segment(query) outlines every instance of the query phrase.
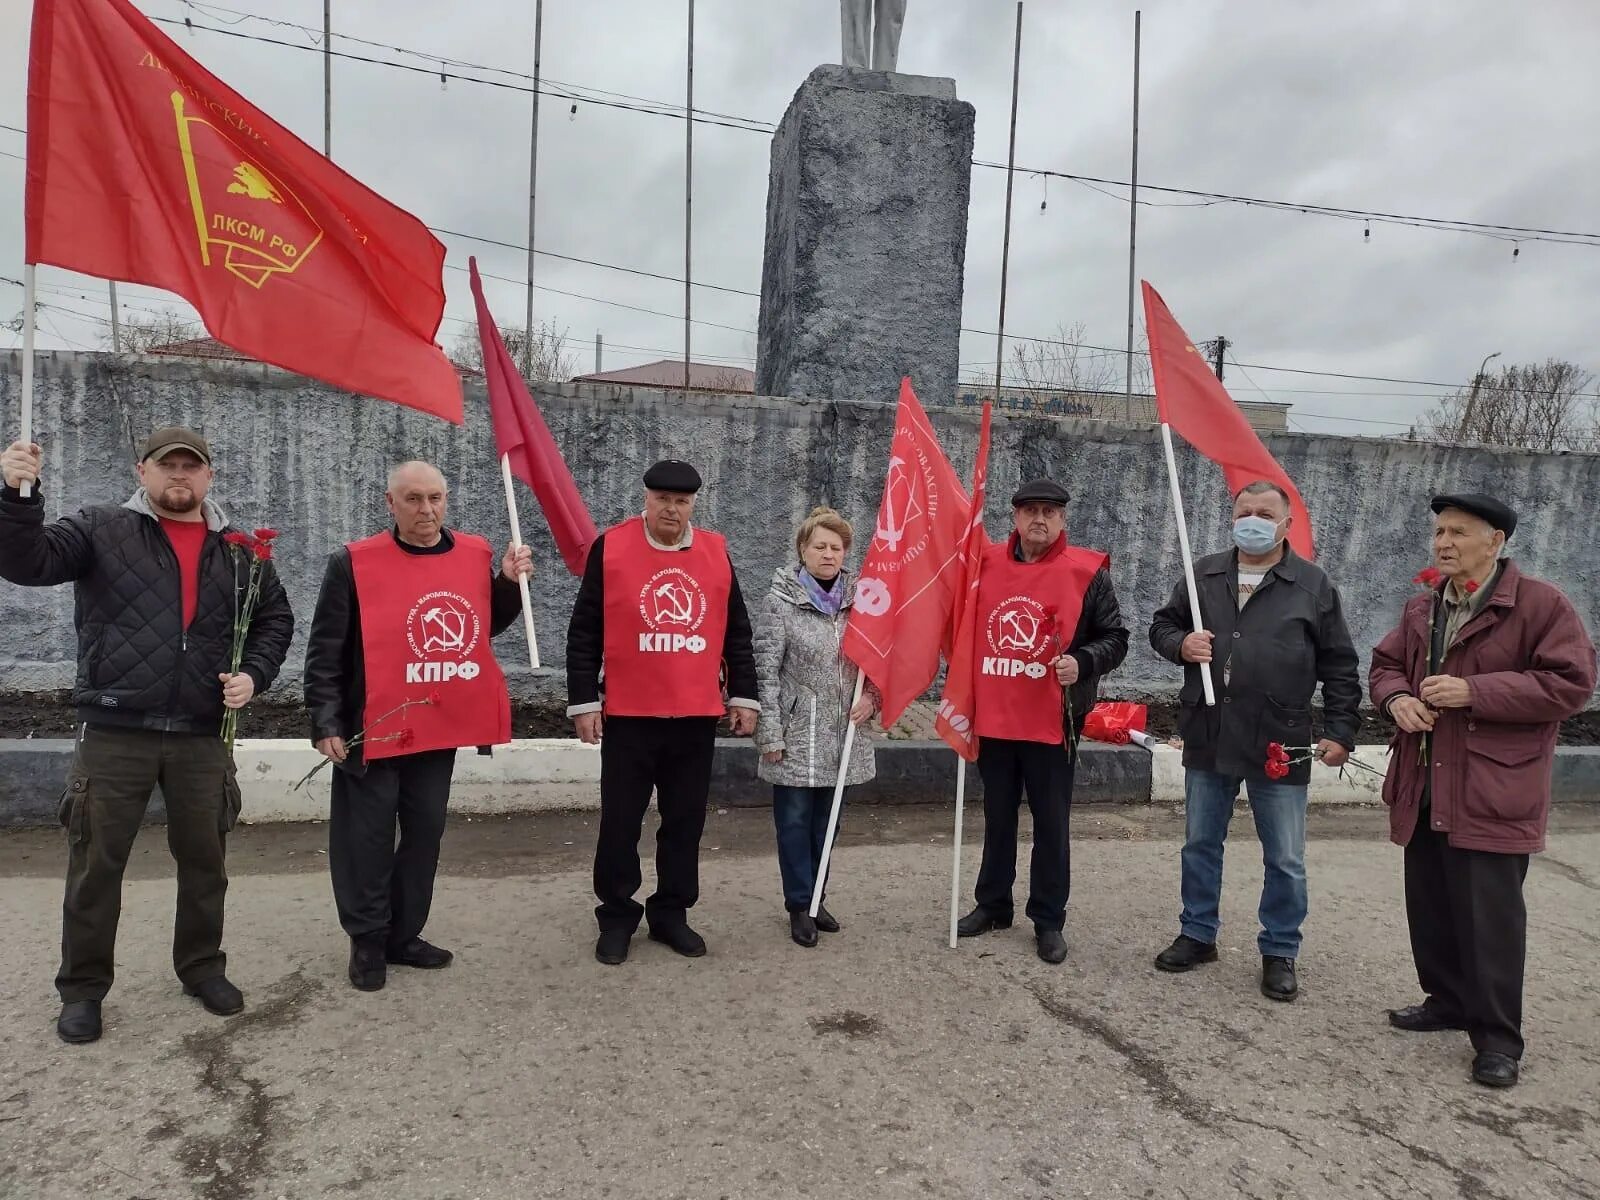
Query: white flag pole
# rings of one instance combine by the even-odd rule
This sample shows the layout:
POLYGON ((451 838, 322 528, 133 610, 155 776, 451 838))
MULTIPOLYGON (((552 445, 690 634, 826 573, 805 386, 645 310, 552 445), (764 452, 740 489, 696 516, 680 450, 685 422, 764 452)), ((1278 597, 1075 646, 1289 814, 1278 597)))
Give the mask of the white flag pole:
MULTIPOLYGON (((1164 421, 1161 428, 1164 449, 1190 604, 1193 629, 1198 632, 1203 628, 1195 578, 1193 560, 1176 466, 1170 426, 1164 421)), ((1206 704, 1213 707, 1216 703, 1215 692, 1209 663, 1200 663, 1200 668, 1206 704)))
MULTIPOLYGON (((33 392, 35 325, 35 264, 29 263, 24 266, 24 312, 19 437, 24 446, 31 444, 33 435, 33 392)), ((24 481, 19 490, 21 497, 26 498, 31 496, 32 484, 24 481)))
POLYGON ((963 839, 964 795, 967 760, 958 754, 958 766, 955 799, 955 813, 953 863, 950 906, 949 944, 951 948, 956 948, 958 941, 957 925, 960 900, 960 869, 963 839))
MULTIPOLYGON (((530 665, 533 669, 540 669, 540 662, 532 611, 528 578, 526 574, 519 574, 518 581, 520 588, 525 629, 529 647, 530 665)), ((523 544, 508 455, 503 454, 501 458, 502 474, 513 542, 519 546, 523 544)))
MULTIPOLYGON (((850 719, 848 709, 846 715, 846 729, 831 810, 809 912, 812 918, 816 917, 820 908, 830 861, 832 847, 840 816, 846 776, 856 731, 856 723, 850 719)), ((864 685, 864 671, 858 667, 850 709, 861 699, 864 685)))

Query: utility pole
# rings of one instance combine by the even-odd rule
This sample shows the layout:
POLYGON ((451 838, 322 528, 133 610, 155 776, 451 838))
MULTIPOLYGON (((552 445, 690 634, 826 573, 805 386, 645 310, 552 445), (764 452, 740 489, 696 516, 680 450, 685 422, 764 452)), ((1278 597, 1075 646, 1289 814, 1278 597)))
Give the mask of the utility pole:
POLYGON ((598 331, 595 336, 594 355, 594 373, 599 374, 602 370, 602 361, 603 335, 598 331))
MULTIPOLYGON (((1016 25, 1010 119, 1009 145, 1007 165, 1006 189, 998 319, 994 403, 999 406, 1002 394, 1004 357, 1004 340, 1011 227, 1016 132, 1020 73, 1020 53, 1023 13, 1023 0, 1018 0, 1016 7, 1016 25)), ((1035 404, 1043 416, 1043 408, 1036 395, 1035 404)))
POLYGON ((1457 440, 1464 440, 1471 426, 1476 400, 1481 387, 1488 361, 1500 356, 1500 352, 1494 352, 1485 356, 1478 371, 1474 377, 1457 432, 1457 440))
POLYGON ((324 36, 323 40, 324 56, 324 156, 331 159, 331 0, 324 0, 324 36))
POLYGON ((684 251, 685 265, 684 288, 684 345, 683 384, 686 394, 690 385, 692 326, 691 312, 692 308, 692 188, 693 174, 692 159, 694 114, 693 99, 694 0, 687 0, 687 39, 685 128, 686 140, 684 215, 684 251))
POLYGON ((1133 113, 1132 118, 1129 255, 1127 338, 1125 376, 1125 421, 1130 427, 1133 423, 1133 366, 1135 311, 1138 154, 1141 12, 1136 10, 1134 30, 1133 83, 1133 113))
POLYGON ((524 376, 532 376, 535 253, 535 219, 541 66, 542 14, 543 0, 536 0, 533 57, 534 68, 530 144, 528 219, 523 370, 524 376))
POLYGON ((1226 350, 1231 343, 1225 336, 1219 335, 1212 344, 1213 354, 1213 365, 1215 374, 1218 380, 1222 382, 1224 375, 1224 358, 1226 350))

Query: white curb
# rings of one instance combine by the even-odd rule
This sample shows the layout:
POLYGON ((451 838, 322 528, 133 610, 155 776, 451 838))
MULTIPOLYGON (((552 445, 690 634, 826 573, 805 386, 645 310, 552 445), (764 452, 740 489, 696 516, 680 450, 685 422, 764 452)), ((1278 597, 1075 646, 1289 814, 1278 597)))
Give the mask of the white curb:
MULTIPOLYGON (((1307 796, 1310 802, 1324 805, 1381 803, 1382 778, 1362 770, 1346 767, 1342 777, 1339 770, 1314 762, 1307 796)), ((1184 773, 1181 750, 1162 744, 1152 750, 1152 774, 1151 801, 1157 803, 1183 804, 1184 800, 1184 773)), ((1369 745, 1356 747, 1354 757, 1379 771, 1387 769, 1389 750, 1386 745, 1369 745)))

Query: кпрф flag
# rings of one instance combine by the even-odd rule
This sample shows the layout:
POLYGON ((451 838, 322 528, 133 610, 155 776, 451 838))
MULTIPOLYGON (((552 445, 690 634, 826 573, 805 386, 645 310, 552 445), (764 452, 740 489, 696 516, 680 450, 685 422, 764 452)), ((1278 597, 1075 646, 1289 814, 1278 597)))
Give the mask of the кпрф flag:
POLYGON ((247 355, 353 392, 390 400, 459 423, 463 417, 460 377, 434 341, 444 309, 443 247, 419 220, 377 195, 239 96, 182 50, 126 0, 35 0, 29 66, 24 261, 165 289, 192 303, 212 336, 247 355))

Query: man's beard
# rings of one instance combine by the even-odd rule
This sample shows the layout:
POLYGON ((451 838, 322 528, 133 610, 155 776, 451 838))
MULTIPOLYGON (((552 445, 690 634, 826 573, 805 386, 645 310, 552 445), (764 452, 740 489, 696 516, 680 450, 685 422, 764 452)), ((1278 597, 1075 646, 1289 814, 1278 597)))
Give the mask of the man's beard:
POLYGON ((159 504, 169 512, 188 513, 200 507, 202 501, 193 491, 186 488, 169 487, 160 495, 159 504))

